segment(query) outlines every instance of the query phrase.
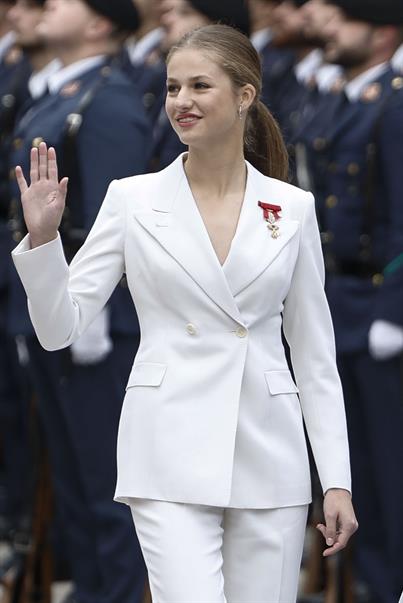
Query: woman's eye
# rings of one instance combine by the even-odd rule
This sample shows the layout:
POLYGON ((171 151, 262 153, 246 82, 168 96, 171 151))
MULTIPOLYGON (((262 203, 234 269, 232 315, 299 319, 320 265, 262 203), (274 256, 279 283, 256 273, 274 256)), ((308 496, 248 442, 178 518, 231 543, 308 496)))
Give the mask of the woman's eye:
POLYGON ((171 84, 167 86, 167 92, 170 93, 174 93, 178 90, 178 86, 176 85, 171 84))
POLYGON ((203 82, 198 82, 195 84, 195 88, 198 89, 205 89, 209 88, 208 84, 207 84, 203 82))

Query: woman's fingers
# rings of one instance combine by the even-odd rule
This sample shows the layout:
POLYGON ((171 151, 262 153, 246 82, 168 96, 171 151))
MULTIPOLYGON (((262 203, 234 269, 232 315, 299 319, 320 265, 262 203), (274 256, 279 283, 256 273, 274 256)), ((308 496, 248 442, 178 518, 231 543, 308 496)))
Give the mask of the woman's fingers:
POLYGON ((47 153, 47 160, 48 164, 47 168, 48 174, 49 179, 54 182, 58 182, 58 170, 56 154, 54 147, 50 147, 47 153))
POLYGON ((68 178, 66 177, 64 178, 63 178, 59 185, 59 191, 63 198, 65 198, 67 194, 68 182, 68 178))
POLYGON ((350 538, 357 529, 358 528, 358 524, 355 518, 351 519, 344 519, 342 518, 339 525, 339 528, 334 538, 328 535, 333 533, 329 531, 328 525, 320 524, 316 526, 325 539, 327 546, 328 546, 323 553, 324 558, 330 556, 345 548, 347 545, 350 538))
POLYGON ((47 179, 48 177, 48 153, 46 143, 42 142, 39 146, 39 178, 42 179, 47 179))
POLYGON ((21 167, 18 166, 15 168, 15 172, 17 183, 19 187, 21 195, 23 195, 28 189, 28 185, 25 178, 21 167))
POLYGON ((39 178, 39 157, 38 150, 37 148, 33 148, 31 149, 30 158, 30 176, 31 184, 33 184, 37 182, 39 178))

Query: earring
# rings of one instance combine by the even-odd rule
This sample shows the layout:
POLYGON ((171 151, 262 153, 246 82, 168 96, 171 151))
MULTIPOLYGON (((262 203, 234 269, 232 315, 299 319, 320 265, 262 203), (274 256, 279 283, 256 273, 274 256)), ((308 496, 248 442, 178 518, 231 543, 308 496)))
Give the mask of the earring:
POLYGON ((243 114, 243 107, 244 106, 240 105, 238 111, 239 119, 242 120, 243 114))

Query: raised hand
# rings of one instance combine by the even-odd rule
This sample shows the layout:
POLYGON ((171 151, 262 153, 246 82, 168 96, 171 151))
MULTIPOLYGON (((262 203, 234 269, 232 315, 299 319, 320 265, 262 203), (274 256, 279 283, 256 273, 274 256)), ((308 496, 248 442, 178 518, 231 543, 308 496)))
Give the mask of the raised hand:
POLYGON ((65 206, 65 202, 67 191, 68 178, 63 178, 59 183, 56 153, 53 148, 47 149, 47 145, 43 141, 38 148, 31 149, 30 186, 28 185, 20 165, 16 167, 16 177, 21 196, 24 218, 30 237, 32 248, 46 243, 56 238, 58 229, 60 224, 65 206))

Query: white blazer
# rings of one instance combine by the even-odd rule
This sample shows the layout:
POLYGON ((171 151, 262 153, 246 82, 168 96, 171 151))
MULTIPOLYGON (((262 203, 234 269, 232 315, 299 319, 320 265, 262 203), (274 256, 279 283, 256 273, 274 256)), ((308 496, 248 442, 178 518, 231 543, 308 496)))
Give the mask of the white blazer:
POLYGON ((128 382, 122 411, 118 441, 118 480, 115 499, 122 501, 135 497, 222 506, 275 507, 308 503, 311 499, 309 465, 303 426, 303 416, 324 491, 335 486, 350 490, 349 454, 342 391, 336 367, 333 329, 323 286, 324 273, 322 254, 312 195, 290 185, 264 176, 247 162, 247 186, 237 230, 224 266, 220 265, 191 192, 180 155, 166 170, 113 182, 87 240, 68 268, 59 238, 32 251, 27 236, 13 252, 13 258, 27 294, 32 322, 43 347, 51 351, 71 345, 100 311, 125 272, 140 320, 141 342, 128 382), (257 201, 281 205, 280 238, 272 238, 257 201), (296 386, 289 371, 281 337, 281 325, 291 349, 296 386))

